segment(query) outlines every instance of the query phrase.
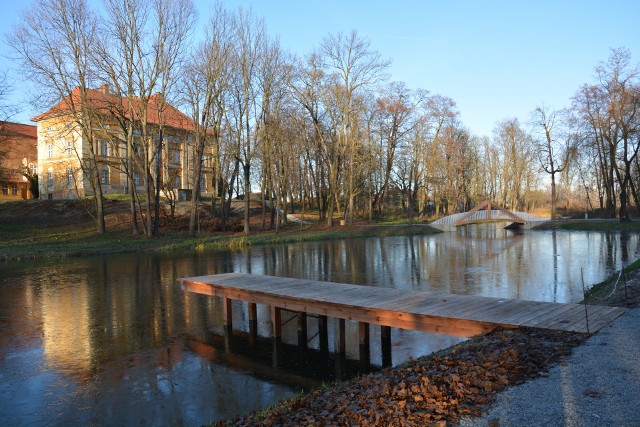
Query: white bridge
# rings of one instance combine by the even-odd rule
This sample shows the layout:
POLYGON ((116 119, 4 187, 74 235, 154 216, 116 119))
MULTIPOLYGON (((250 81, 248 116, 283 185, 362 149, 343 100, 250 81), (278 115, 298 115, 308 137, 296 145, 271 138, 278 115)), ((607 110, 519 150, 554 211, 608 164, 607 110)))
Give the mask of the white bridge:
POLYGON ((508 222, 512 225, 516 225, 521 228, 526 229, 530 229, 549 220, 524 212, 512 212, 502 208, 490 201, 484 201, 468 212, 457 213, 439 219, 429 224, 429 225, 442 231, 454 231, 457 227, 474 223, 495 222, 508 222))

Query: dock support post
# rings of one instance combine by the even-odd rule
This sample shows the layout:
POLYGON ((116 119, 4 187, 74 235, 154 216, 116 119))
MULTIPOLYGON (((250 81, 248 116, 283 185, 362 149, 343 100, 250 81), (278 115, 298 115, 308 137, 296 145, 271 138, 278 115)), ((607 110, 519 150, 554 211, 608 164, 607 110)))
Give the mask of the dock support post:
POLYGON ((273 338, 277 339, 281 339, 282 333, 281 310, 279 307, 271 306, 271 318, 273 325, 273 338))
POLYGON ((307 344, 307 314, 304 312, 297 312, 298 334, 298 347, 305 348, 307 344))
POLYGON ((281 340, 282 332, 281 309, 272 305, 271 306, 271 318, 273 326, 273 354, 272 361, 274 369, 278 369, 280 362, 280 358, 282 342, 281 340))
POLYGON ((382 325, 381 328, 381 339, 382 361, 382 367, 388 367, 392 366, 391 336, 391 327, 382 325))
POLYGON ((345 354, 346 350, 345 337, 345 319, 338 319, 334 323, 335 328, 334 335, 334 352, 341 355, 345 354))
POLYGON ((232 299, 225 297, 223 299, 223 315, 224 319, 223 320, 225 329, 231 331, 232 329, 232 325, 233 321, 232 316, 232 299))
POLYGON ((328 353, 328 333, 327 320, 327 316, 323 315, 319 315, 318 318, 319 348, 322 353, 328 353))
POLYGON ((249 327, 249 340, 251 345, 255 344, 257 336, 257 304, 253 302, 249 302, 248 305, 249 327))
POLYGON ((359 332, 359 340, 360 362, 361 368, 365 371, 369 369, 370 365, 370 331, 369 324, 365 322, 358 322, 359 332))

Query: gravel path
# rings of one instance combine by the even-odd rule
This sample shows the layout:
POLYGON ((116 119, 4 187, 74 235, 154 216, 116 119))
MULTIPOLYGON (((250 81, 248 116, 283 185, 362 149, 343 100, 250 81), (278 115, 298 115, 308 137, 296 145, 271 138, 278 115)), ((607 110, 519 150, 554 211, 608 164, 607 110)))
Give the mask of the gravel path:
POLYGON ((478 418, 464 418, 459 425, 464 427, 471 426, 590 426, 640 426, 640 307, 629 311, 601 330, 582 345, 576 348, 569 358, 549 371, 548 376, 529 381, 519 386, 511 388, 500 394, 491 409, 478 418))

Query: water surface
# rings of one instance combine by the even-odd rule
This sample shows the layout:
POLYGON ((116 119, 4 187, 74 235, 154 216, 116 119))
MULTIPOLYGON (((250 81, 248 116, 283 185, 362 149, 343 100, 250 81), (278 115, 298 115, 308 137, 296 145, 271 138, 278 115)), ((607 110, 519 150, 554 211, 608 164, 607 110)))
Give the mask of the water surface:
MULTIPOLYGON (((356 323, 347 323, 347 357, 355 361, 343 365, 332 355, 320 354, 315 319, 309 319, 309 351, 298 348, 295 321, 284 324, 284 347, 276 357, 269 335, 271 328, 268 307, 258 306, 260 340, 248 341, 246 304, 234 304, 234 334, 225 336, 219 299, 183 293, 175 281, 180 277, 231 272, 244 272, 387 287, 546 301, 575 302, 581 300, 583 281, 588 287, 639 256, 638 235, 585 232, 510 232, 489 225, 429 236, 373 238, 254 247, 243 251, 182 256, 124 255, 55 261, 0 264, 0 425, 108 424, 113 425, 198 425, 266 406, 294 393, 359 371, 356 323)), ((458 338, 393 329, 393 365, 455 344, 458 338)), ((372 328, 372 363, 380 365, 379 328, 372 328)))

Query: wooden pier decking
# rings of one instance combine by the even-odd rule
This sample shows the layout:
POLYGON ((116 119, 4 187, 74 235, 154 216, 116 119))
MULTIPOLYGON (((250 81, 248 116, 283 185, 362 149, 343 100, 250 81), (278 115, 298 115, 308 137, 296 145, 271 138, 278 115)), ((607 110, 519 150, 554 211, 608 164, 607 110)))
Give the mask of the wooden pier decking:
MULTIPOLYGON (((625 312, 624 308, 588 305, 572 304, 521 300, 383 288, 241 273, 232 273, 178 279, 185 291, 224 298, 225 326, 232 327, 231 300, 237 300, 249 302, 249 322, 256 322, 256 304, 271 304, 275 338, 281 334, 280 309, 288 310, 300 313, 302 320, 307 313, 318 315, 326 322, 326 316, 357 321, 363 325, 370 324, 464 337, 468 337, 487 332, 498 326, 509 327, 528 327, 577 332, 595 332, 625 312)), ((365 334, 368 341, 368 329, 361 328, 361 345, 365 334)))

